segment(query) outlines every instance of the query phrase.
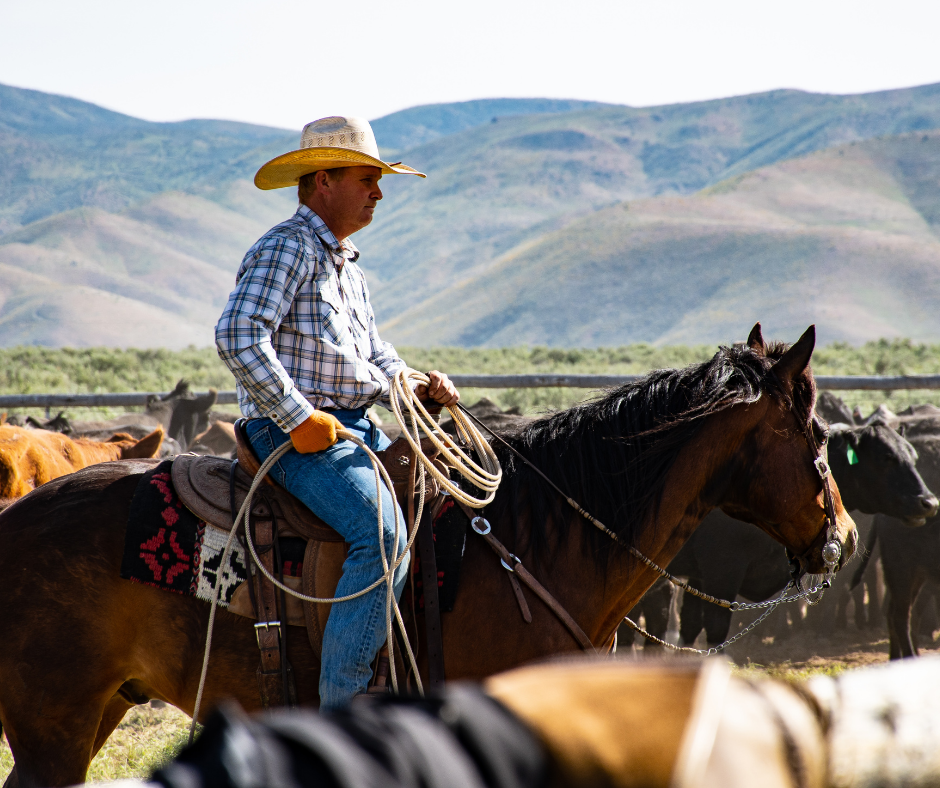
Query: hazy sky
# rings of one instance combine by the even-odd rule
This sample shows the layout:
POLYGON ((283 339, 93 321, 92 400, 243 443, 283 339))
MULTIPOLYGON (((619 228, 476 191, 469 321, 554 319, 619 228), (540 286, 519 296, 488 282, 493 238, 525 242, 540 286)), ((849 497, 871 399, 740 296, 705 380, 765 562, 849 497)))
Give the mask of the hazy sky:
POLYGON ((851 93, 940 82, 940 3, 935 0, 641 0, 426 2, 422 0, 335 2, 280 0, 162 0, 154 4, 125 0, 1 0, 0 5, 0 83, 69 95, 150 120, 177 120, 195 117, 224 118, 299 129, 306 121, 340 112, 373 118, 413 105, 490 97, 560 97, 649 105, 713 98, 787 87, 823 92, 851 93))

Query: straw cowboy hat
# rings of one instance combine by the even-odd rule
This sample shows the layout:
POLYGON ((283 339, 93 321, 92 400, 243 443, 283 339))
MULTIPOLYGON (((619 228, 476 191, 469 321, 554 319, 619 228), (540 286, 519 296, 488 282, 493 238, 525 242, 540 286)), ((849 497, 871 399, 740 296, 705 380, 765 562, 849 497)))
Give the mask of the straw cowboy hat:
POLYGON ((255 175, 254 184, 263 191, 297 185, 300 177, 316 171, 340 167, 363 166, 379 166, 384 174, 414 174, 424 179, 425 175, 401 163, 386 163, 379 158, 379 152, 371 126, 364 118, 333 116, 320 119, 306 125, 301 136, 300 149, 279 156, 263 165, 255 175))

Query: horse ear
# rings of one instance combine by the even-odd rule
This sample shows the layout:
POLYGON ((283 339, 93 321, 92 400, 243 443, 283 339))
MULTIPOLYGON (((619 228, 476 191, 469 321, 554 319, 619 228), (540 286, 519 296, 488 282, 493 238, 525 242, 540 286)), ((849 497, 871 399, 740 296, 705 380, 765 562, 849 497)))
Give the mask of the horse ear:
POLYGON ((751 330, 747 340, 747 346, 751 349, 762 353, 765 349, 765 343, 762 334, 761 323, 757 321, 751 330))
POLYGON ((816 338, 815 325, 811 325, 794 345, 790 347, 774 366, 774 372, 781 380, 787 382, 796 380, 805 371, 809 364, 815 345, 816 338))

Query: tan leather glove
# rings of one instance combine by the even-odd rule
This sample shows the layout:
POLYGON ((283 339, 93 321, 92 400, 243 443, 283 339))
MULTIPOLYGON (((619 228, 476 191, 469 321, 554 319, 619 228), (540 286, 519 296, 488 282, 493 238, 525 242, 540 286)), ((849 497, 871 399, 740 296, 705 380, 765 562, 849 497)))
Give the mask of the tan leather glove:
POLYGON ((299 453, 312 453, 324 450, 335 444, 337 440, 336 430, 344 428, 342 423, 330 413, 317 410, 308 419, 289 433, 292 444, 299 453))

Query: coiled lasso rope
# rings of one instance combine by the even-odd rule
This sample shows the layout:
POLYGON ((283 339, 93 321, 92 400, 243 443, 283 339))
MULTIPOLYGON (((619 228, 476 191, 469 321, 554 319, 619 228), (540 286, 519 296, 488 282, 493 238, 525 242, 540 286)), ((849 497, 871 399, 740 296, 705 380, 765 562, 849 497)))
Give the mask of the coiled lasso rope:
MULTIPOLYGON (((422 515, 426 494, 425 473, 430 473, 443 489, 469 506, 482 507, 492 501, 502 476, 498 460, 489 444, 459 408, 447 408, 462 439, 474 448, 483 463, 483 468, 465 454, 451 437, 437 431, 437 422, 418 399, 408 380, 414 380, 420 385, 430 385, 429 377, 413 370, 401 370, 391 382, 390 398, 393 412, 404 435, 420 463, 419 492, 414 521, 404 550, 398 555, 400 524, 398 506, 394 508, 395 529, 391 561, 385 553, 381 485, 383 480, 394 498, 394 486, 379 458, 359 437, 344 429, 336 430, 337 438, 351 441, 366 452, 373 466, 376 482, 378 534, 383 573, 375 582, 358 592, 341 597, 321 598, 307 596, 285 585, 267 571, 258 558, 247 519, 254 493, 274 464, 293 447, 290 441, 280 445, 261 465, 235 518, 224 549, 220 566, 226 567, 239 525, 244 521, 246 541, 257 569, 280 590, 303 601, 326 604, 349 601, 370 592, 382 583, 386 584, 386 633, 391 681, 394 691, 398 691, 394 654, 393 617, 399 626, 419 693, 423 695, 423 688, 415 658, 394 592, 394 574, 412 547, 422 515), (485 493, 484 499, 476 499, 465 492, 425 456, 421 448, 421 431, 433 443, 447 463, 485 493)), ((214 584, 202 668, 188 741, 193 740, 206 679, 220 588, 221 568, 214 584)))
POLYGON ((428 375, 412 370, 402 370, 392 379, 390 396, 392 411, 405 437, 425 471, 450 495, 472 508, 481 508, 492 502, 502 477, 502 471, 493 449, 459 407, 447 407, 448 411, 454 422, 459 437, 475 451, 480 458, 482 466, 469 457, 449 435, 437 431, 437 422, 418 398, 408 380, 414 380, 419 385, 430 385, 428 375), (430 460, 421 450, 419 430, 428 437, 447 465, 454 468, 473 485, 485 493, 483 498, 478 499, 465 492, 430 460))

